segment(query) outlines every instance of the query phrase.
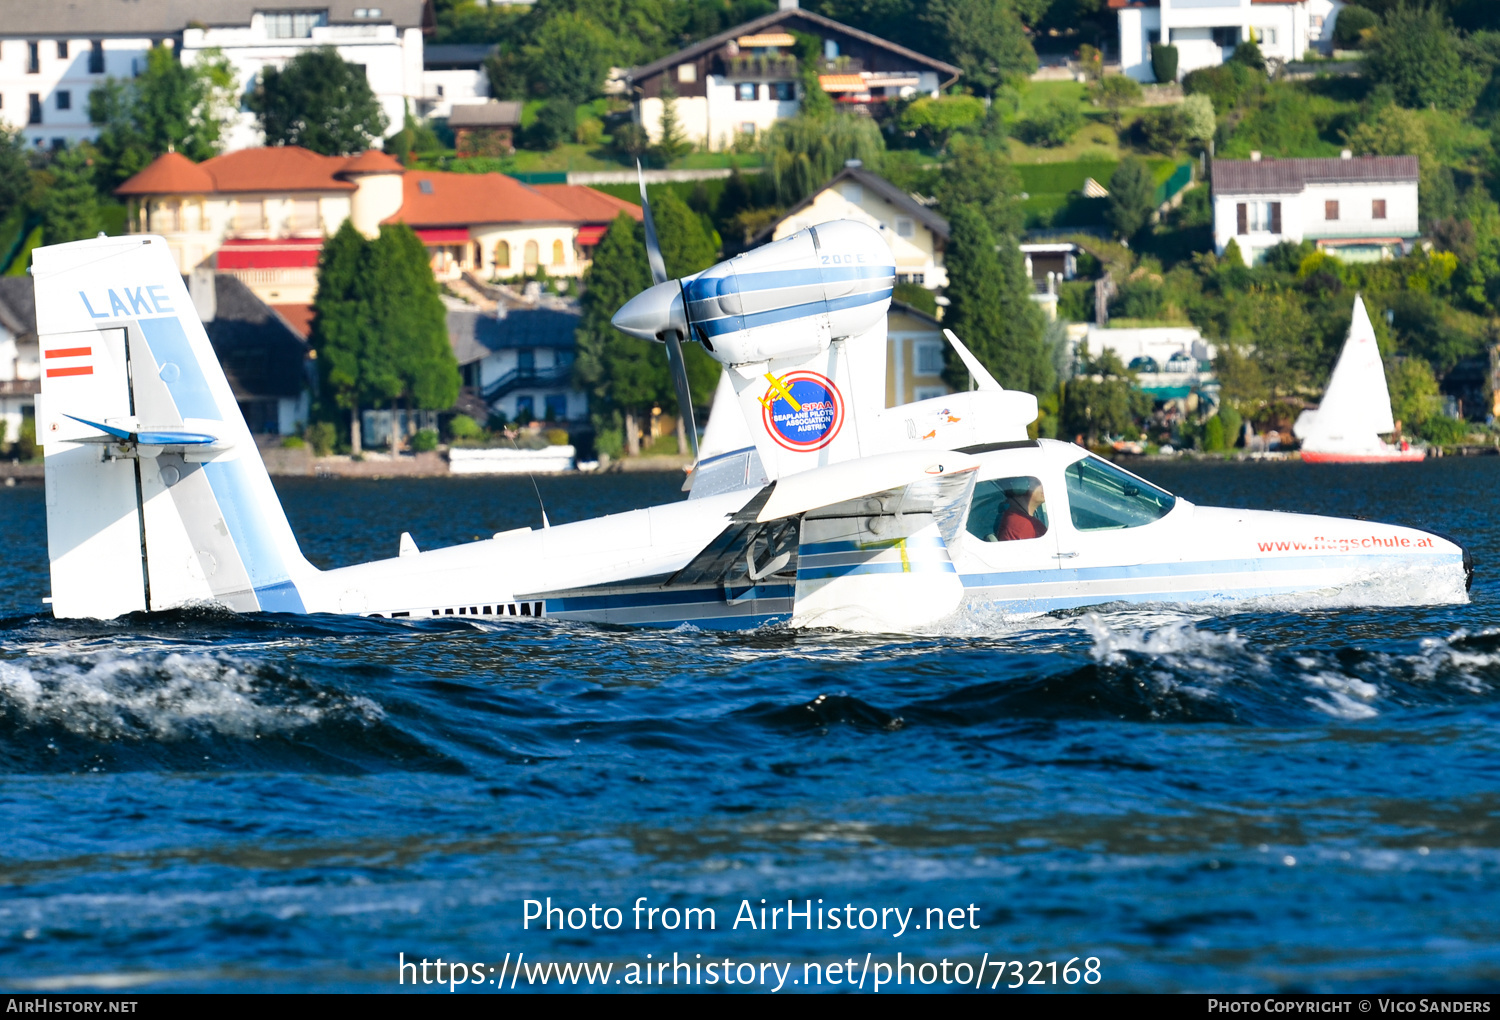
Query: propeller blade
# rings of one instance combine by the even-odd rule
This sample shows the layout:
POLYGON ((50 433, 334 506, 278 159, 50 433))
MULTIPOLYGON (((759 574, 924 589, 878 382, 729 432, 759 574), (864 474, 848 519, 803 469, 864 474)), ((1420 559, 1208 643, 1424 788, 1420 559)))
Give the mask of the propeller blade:
POLYGON ((653 284, 661 284, 669 278, 666 270, 649 203, 641 164, 638 159, 637 164, 639 188, 642 203, 648 261, 652 274, 653 284))
POLYGON ((679 414, 683 418, 684 429, 688 437, 693 456, 697 459, 699 452, 697 432, 689 382, 679 333, 674 330, 669 330, 663 335, 667 348, 670 366, 678 400, 679 414))

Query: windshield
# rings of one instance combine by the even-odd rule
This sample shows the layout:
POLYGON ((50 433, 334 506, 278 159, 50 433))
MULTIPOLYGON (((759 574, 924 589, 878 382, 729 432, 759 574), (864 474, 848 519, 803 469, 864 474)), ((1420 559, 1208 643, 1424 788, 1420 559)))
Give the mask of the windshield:
POLYGON ((1103 460, 1089 456, 1069 466, 1065 473, 1071 520, 1075 528, 1081 531, 1091 531, 1130 528, 1150 523, 1166 515, 1175 504, 1175 497, 1135 477, 1103 460))

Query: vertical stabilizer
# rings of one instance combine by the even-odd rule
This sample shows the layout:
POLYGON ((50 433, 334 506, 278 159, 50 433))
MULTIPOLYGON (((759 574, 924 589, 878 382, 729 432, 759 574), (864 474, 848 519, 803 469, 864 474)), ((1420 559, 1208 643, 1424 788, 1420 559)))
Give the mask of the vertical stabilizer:
POLYGON ((38 440, 44 449, 53 612, 58 617, 112 617, 132 612, 215 602, 239 611, 306 611, 299 587, 317 572, 301 555, 253 440, 166 244, 160 237, 135 235, 44 247, 35 251, 33 271, 42 372, 42 391, 37 410, 38 440))

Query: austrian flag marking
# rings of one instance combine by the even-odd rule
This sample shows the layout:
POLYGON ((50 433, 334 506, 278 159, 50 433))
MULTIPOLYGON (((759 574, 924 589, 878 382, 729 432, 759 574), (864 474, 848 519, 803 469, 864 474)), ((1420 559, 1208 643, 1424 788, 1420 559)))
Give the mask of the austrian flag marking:
POLYGON ((92 375, 94 370, 91 362, 93 349, 89 346, 77 347, 55 348, 45 351, 43 356, 46 363, 45 375, 49 378, 58 377, 92 375))

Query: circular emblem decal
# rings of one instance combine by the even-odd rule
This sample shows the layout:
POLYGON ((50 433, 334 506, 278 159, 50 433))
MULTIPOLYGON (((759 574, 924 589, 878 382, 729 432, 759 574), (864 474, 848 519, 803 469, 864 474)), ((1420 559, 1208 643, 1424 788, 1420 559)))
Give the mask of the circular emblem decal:
POLYGON ((841 395, 832 382, 819 374, 806 371, 790 372, 778 381, 773 379, 771 386, 762 402, 765 427, 772 438, 782 447, 799 452, 817 450, 832 442, 842 425, 844 409, 841 395))

